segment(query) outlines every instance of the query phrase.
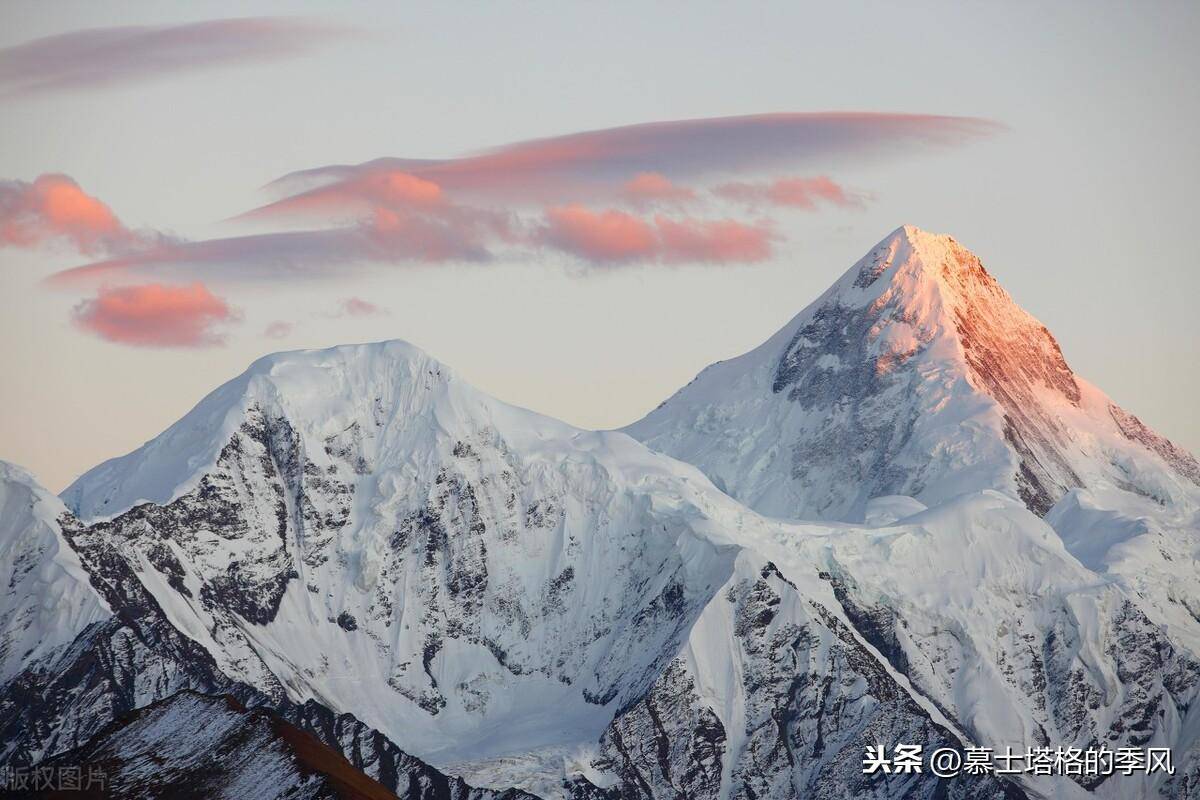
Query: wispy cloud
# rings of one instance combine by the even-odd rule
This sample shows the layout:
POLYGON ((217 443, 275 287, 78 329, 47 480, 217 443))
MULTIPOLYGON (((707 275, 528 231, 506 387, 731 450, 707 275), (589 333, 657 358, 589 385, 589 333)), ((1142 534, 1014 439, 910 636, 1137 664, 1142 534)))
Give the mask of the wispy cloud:
POLYGON ((73 309, 73 321, 79 328, 108 341, 128 345, 147 347, 203 347, 223 344, 225 339, 220 326, 238 320, 238 314, 221 298, 212 293, 201 282, 187 286, 172 286, 155 283, 100 289, 95 297, 84 300, 73 309))
POLYGON ((619 210, 592 211, 580 205, 548 209, 544 225, 537 234, 538 239, 545 244, 593 263, 634 262, 695 263, 730 263, 763 261, 771 255, 771 242, 774 236, 768 226, 747 224, 731 220, 697 220, 688 218, 674 219, 659 215, 647 220, 619 210))
POLYGON ((861 207, 865 200, 859 195, 849 191, 825 175, 810 178, 796 177, 779 179, 768 182, 733 182, 719 185, 712 190, 716 196, 754 206, 767 205, 796 208, 811 211, 818 209, 818 201, 843 208, 861 207))
POLYGON ((380 209, 419 210, 427 212, 448 212, 450 208, 442 189, 437 183, 397 170, 366 171, 317 192, 303 193, 276 204, 270 204, 240 215, 241 220, 266 219, 280 216, 327 219, 333 217, 357 216, 380 209))
POLYGON ((492 257, 484 242, 490 231, 479 228, 470 220, 450 221, 380 209, 375 215, 353 226, 315 230, 288 231, 164 244, 57 273, 49 279, 53 285, 99 284, 163 273, 177 279, 204 276, 226 280, 268 280, 284 276, 313 277, 335 274, 351 264, 374 263, 407 264, 449 262, 479 262, 492 257))
POLYGON ((257 17, 214 20, 167 26, 129 26, 87 29, 41 38, 0 50, 0 96, 98 87, 139 82, 166 75, 215 66, 275 60, 307 54, 326 44, 355 34, 353 30, 312 19, 283 17, 257 17))
POLYGON ((357 297, 350 297, 341 301, 339 305, 339 316, 364 317, 381 315, 387 313, 384 309, 375 304, 357 297))
POLYGON ((691 203, 698 199, 697 192, 687 187, 678 185, 660 173, 654 172, 644 172, 638 174, 626 182, 622 188, 623 199, 633 206, 660 205, 681 205, 691 203))
POLYGON ((1001 130, 998 124, 974 118, 868 113, 792 113, 650 123, 508 144, 478 155, 439 160, 381 159, 356 166, 325 167, 287 175, 272 186, 292 194, 240 216, 261 223, 285 219, 311 228, 187 242, 161 241, 56 275, 51 281, 62 284, 165 277, 173 279, 265 279, 335 274, 354 264, 409 264, 489 261, 501 254, 523 258, 554 252, 570 254, 588 263, 748 263, 769 259, 780 231, 769 213, 862 205, 865 195, 850 191, 826 175, 795 177, 804 164, 860 160, 964 144, 1001 130))
POLYGON ((383 158, 357 165, 333 165, 288 174, 271 185, 291 196, 258 210, 281 212, 356 193, 368 176, 400 173, 434 183, 453 196, 531 203, 592 202, 619 196, 631 181, 643 174, 654 174, 667 181, 687 183, 827 164, 958 146, 997 133, 1003 126, 988 120, 964 117, 898 114, 829 112, 825 113, 781 113, 646 123, 518 142, 470 156, 438 160, 383 158))

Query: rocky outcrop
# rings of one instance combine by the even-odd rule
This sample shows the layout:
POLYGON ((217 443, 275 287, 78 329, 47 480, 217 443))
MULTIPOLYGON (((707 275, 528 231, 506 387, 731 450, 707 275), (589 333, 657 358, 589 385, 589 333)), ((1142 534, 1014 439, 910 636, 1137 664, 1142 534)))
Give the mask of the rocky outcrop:
POLYGON ((989 776, 966 776, 943 780, 929 773, 898 775, 863 773, 863 756, 868 746, 918 743, 929 752, 939 747, 964 745, 949 729, 935 722, 835 614, 801 590, 773 564, 745 554, 739 561, 737 572, 702 616, 688 645, 644 699, 618 716, 605 734, 596 767, 609 770, 618 782, 607 790, 621 797, 670 798, 856 797, 877 798, 1024 798, 1019 785, 989 776), (708 636, 728 630, 733 639, 719 648, 708 636), (714 677, 733 676, 728 685, 714 677))
POLYGON ((223 522, 244 533, 246 517, 211 499, 204 488, 169 509, 140 506, 120 519, 89 528, 64 511, 53 532, 72 547, 91 587, 114 613, 85 627, 68 646, 27 662, 20 671, 0 687, 0 764, 13 768, 50 763, 49 759, 86 746, 116 721, 152 704, 181 696, 224 695, 243 705, 266 709, 343 754, 352 767, 394 791, 425 800, 490 800, 500 793, 473 788, 411 756, 348 713, 338 713, 317 702, 294 703, 268 671, 259 686, 232 679, 209 650, 177 629, 131 563, 128 549, 131 530, 147 535, 146 549, 167 548, 175 528, 162 522, 184 520, 201 527, 223 522), (202 511, 204 496, 212 504, 202 511))
MULTIPOLYGON (((182 692, 129 713, 93 737, 87 744, 42 763, 58 776, 65 767, 89 778, 82 796, 135 800, 152 797, 204 800, 227 798, 243 800, 390 800, 398 796, 353 767, 341 753, 265 709, 248 709, 234 698, 182 692)), ((406 792, 405 797, 435 796, 436 792, 406 792)))

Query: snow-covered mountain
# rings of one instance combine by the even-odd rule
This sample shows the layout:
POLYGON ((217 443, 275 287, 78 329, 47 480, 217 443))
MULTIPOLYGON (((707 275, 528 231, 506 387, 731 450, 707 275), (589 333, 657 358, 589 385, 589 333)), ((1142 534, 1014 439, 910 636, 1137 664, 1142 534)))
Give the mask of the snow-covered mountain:
MULTIPOLYGON (((0 461, 0 546, 5 554, 4 592, 0 597, 0 635, 5 645, 4 677, 0 684, 0 764, 8 768, 50 763, 51 757, 102 747, 107 733, 130 712, 190 692, 229 696, 247 704, 272 707, 276 715, 344 754, 356 770, 390 787, 405 786, 405 796, 422 800, 521 800, 525 793, 478 790, 406 753, 348 713, 337 713, 314 702, 298 703, 239 682, 219 668, 210 651, 176 630, 134 569, 110 548, 86 551, 74 539, 85 529, 54 496, 39 487, 25 471, 0 461)), ((183 726, 176 730, 155 727, 165 738, 203 736, 203 717, 175 715, 169 718, 183 726)), ((103 795, 141 797, 147 794, 136 787, 125 793, 103 795)), ((172 796, 168 786, 160 786, 156 796, 172 796)), ((78 759, 61 765, 80 767, 78 759)))
POLYGON ((294 754, 269 733, 286 722, 343 754, 350 765, 397 795, 442 800, 700 798, 1200 798, 1200 584, 1193 461, 1071 375, 1052 340, 953 241, 903 228, 762 349, 713 368, 631 431, 697 462, 699 470, 617 432, 588 432, 490 398, 418 349, 399 341, 264 357, 138 451, 93 468, 56 500, 12 466, 0 471, 0 624, 0 764, 35 764, 79 754, 105 759, 139 788, 154 735, 175 739, 162 757, 185 776, 209 742, 257 741, 262 752, 233 758, 230 773, 249 781, 269 761, 298 792, 327 785, 296 778, 294 754), (957 747, 1173 747, 1176 773, 1132 777, 863 774, 865 747, 903 743, 957 747))
POLYGON ((100 520, 71 537, 85 561, 113 558, 129 564, 176 628, 212 653, 224 673, 270 693, 353 713, 405 749, 441 764, 500 753, 593 741, 619 708, 640 696, 674 655, 693 620, 731 570, 733 545, 701 509, 715 499, 740 512, 692 468, 654 454, 622 434, 585 432, 496 401, 459 380, 450 370, 404 342, 268 357, 213 394, 177 424, 137 453, 89 472, 64 494, 83 520, 100 520))
MULTIPOLYGON (((398 777, 382 767, 394 754, 359 755, 374 730, 392 746, 478 786, 531 789, 544 796, 658 796, 604 756, 601 741, 619 713, 640 703, 678 657, 699 618, 741 570, 768 568, 742 551, 777 526, 725 496, 694 468, 654 453, 624 434, 587 432, 498 402, 462 382, 448 369, 406 343, 390 342, 268 357, 203 401, 185 418, 137 452, 92 470, 64 494, 74 513, 59 517, 63 536, 124 624, 136 626, 138 650, 118 653, 137 691, 113 706, 136 708, 185 690, 234 695, 251 705, 268 705, 352 755, 354 764, 393 789, 398 777)), ((905 713, 879 714, 890 736, 960 742, 959 736, 908 695, 858 638, 827 585, 814 610, 814 636, 838 630, 856 653, 839 694, 874 707, 874 691, 905 713)), ((54 699, 29 710, 13 735, 33 760, 88 740, 105 721, 94 690, 70 684, 70 669, 54 699)), ((829 763, 802 764, 803 780, 831 786, 853 779, 881 799, 891 792, 879 779, 857 777, 862 751, 879 729, 852 719, 825 735, 829 763)), ((715 753, 718 792, 739 796, 752 771, 741 718, 719 722, 731 739, 715 753)), ((966 794, 989 797, 1019 790, 1006 782, 983 780, 966 794)), ((930 776, 910 781, 916 796, 933 796, 940 782, 930 776)), ((119 679, 99 676, 106 702, 119 679)), ((684 770, 690 756, 684 751, 669 772, 684 770)), ((792 785, 788 767, 772 780, 792 785)))
POLYGON ((774 336, 748 354, 712 365, 654 411, 624 430, 655 449, 696 465, 734 497, 764 514, 790 518, 861 521, 871 498, 901 494, 932 506, 963 492, 994 489, 1018 498, 1041 516, 1073 488, 1123 490, 1165 505, 1194 510, 1200 503, 1200 464, 1072 372, 1051 333, 1013 301, 975 256, 951 238, 905 226, 890 234, 774 336))
POLYGON ((655 410, 624 430, 655 449, 696 465, 729 494, 762 513, 784 518, 872 522, 872 515, 897 503, 910 509, 938 505, 964 493, 993 489, 1016 499, 1052 524, 1073 556, 1104 578, 1121 584, 1155 623, 1167 626, 1174 642, 1200 654, 1200 463, 1071 371, 1051 333, 1013 301, 975 256, 951 238, 904 225, 880 242, 821 296, 761 346, 737 358, 713 364, 655 410))

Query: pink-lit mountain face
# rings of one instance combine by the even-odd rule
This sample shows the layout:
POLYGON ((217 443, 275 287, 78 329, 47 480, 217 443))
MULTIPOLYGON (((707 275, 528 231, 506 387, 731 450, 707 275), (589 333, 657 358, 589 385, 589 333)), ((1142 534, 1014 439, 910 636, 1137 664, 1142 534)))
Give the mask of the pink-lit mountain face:
POLYGON ((742 356, 712 366, 626 432, 662 452, 695 464, 730 494, 760 512, 780 517, 861 521, 872 498, 901 494, 932 505, 964 492, 993 488, 1018 499, 1041 516, 1072 489, 1119 489, 1165 504, 1194 506, 1200 496, 1200 464, 1072 372, 1051 332, 1017 305, 975 256, 953 239, 904 226, 885 238, 814 302, 760 347, 742 356))

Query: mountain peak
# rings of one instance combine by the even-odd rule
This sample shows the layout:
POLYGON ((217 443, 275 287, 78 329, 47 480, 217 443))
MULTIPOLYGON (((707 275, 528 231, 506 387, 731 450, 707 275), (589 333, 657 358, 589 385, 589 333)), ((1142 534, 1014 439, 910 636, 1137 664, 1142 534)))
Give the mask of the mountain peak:
POLYGON ((1200 469, 1193 458, 1140 424, 1124 424, 1127 413, 1075 376, 1049 329, 1019 306, 972 252, 952 238, 904 225, 882 239, 821 296, 760 347, 740 357, 716 364, 626 432, 665 453, 700 466, 716 483, 758 511, 774 516, 860 520, 870 498, 898 493, 932 505, 964 491, 995 488, 1019 499, 1042 515, 1071 488, 1107 485, 1161 499, 1196 498, 1200 469))
POLYGON ((817 349, 833 345, 826 333, 842 339, 837 347, 864 346, 863 354, 879 373, 891 371, 929 349, 943 351, 936 357, 957 362, 972 383, 1006 405, 1031 402, 1031 394, 1047 389, 1067 402, 1078 404, 1081 392, 1058 344, 1047 328, 1017 305, 976 255, 948 235, 930 233, 906 224, 883 239, 838 280, 825 295, 791 322, 791 343, 781 357, 774 391, 798 382, 797 368, 817 349), (845 340, 848 332, 845 325, 824 325, 822 321, 852 317, 857 321, 853 335, 858 344, 845 340))
POLYGON ((64 491, 61 497, 76 514, 88 520, 109 517, 144 502, 165 503, 191 489, 205 470, 213 465, 234 435, 254 417, 308 422, 315 437, 337 436, 356 422, 382 425, 397 414, 410 414, 433 407, 450 392, 472 394, 474 390, 456 377, 453 371, 416 346, 399 339, 379 342, 345 345, 322 349, 277 352, 257 359, 242 374, 214 390, 169 429, 131 453, 107 461, 88 471, 64 491))
MULTIPOLYGON (((845 273, 831 288, 831 292, 852 289, 867 290, 875 286, 881 278, 889 277, 898 290, 909 295, 919 294, 919 290, 945 292, 958 296, 966 292, 991 294, 993 301, 1012 303, 1012 299, 985 268, 979 258, 949 235, 928 232, 906 223, 881 240, 845 273)), ((876 293, 864 292, 872 298, 883 287, 876 287, 876 293)))
POLYGON ((938 241, 953 241, 950 236, 926 231, 913 224, 905 223, 900 226, 887 237, 885 237, 885 241, 894 238, 903 238, 916 247, 923 243, 938 241))
POLYGON ((290 365, 310 366, 335 363, 348 364, 365 361, 384 362, 393 365, 436 364, 442 371, 447 368, 416 345, 401 339, 391 339, 372 342, 345 344, 327 348, 280 351, 263 356, 252 362, 243 375, 266 374, 276 374, 290 365))

